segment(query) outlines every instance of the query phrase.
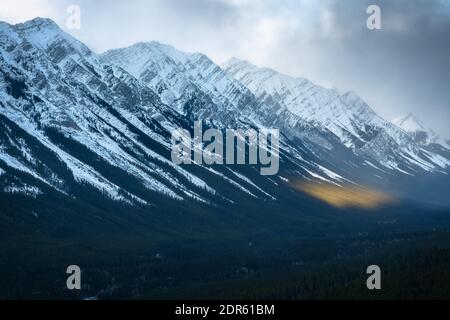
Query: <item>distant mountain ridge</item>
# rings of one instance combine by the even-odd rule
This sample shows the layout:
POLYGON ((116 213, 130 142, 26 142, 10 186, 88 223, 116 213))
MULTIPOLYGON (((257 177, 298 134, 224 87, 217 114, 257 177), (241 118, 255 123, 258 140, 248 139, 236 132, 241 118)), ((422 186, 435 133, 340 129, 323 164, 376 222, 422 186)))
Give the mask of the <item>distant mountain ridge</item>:
POLYGON ((137 206, 167 206, 178 203, 211 207, 249 203, 255 199, 265 202, 277 202, 292 191, 287 181, 300 179, 338 184, 350 183, 382 186, 398 177, 400 182, 391 184, 397 192, 410 193, 404 180, 419 177, 446 177, 450 163, 450 155, 441 150, 425 147, 415 141, 408 133, 380 117, 354 93, 342 94, 317 86, 305 79, 293 78, 234 59, 221 67, 203 54, 182 52, 170 46, 155 42, 136 44, 127 48, 111 50, 99 55, 65 32, 49 19, 36 18, 25 23, 14 25, 0 23, 0 186, 4 194, 20 194, 36 198, 53 192, 92 203, 90 192, 109 199, 137 206), (261 177, 253 166, 211 167, 199 165, 177 166, 170 161, 171 133, 177 127, 192 129, 193 120, 204 120, 205 126, 221 128, 279 128, 282 136, 279 176, 261 177))
POLYGON ((396 125, 412 136, 415 141, 419 144, 424 145, 435 144, 439 144, 445 147, 449 148, 450 146, 447 141, 446 141, 437 134, 430 128, 423 123, 417 116, 412 113, 408 113, 408 114, 397 118, 391 121, 396 125))
MULTIPOLYGON (((434 162, 433 155, 424 153, 411 137, 390 122, 383 119, 374 112, 362 99, 352 92, 348 92, 342 95, 332 89, 328 89, 315 85, 308 80, 301 78, 294 78, 279 73, 271 69, 257 67, 246 61, 233 58, 222 65, 223 69, 232 75, 250 89, 255 95, 265 100, 268 96, 279 103, 287 110, 305 120, 328 129, 347 147, 353 149, 356 153, 365 154, 375 159, 384 166, 398 169, 398 163, 404 161, 425 167, 434 162)), ((449 165, 447 159, 439 158, 435 164, 442 167, 449 165)))

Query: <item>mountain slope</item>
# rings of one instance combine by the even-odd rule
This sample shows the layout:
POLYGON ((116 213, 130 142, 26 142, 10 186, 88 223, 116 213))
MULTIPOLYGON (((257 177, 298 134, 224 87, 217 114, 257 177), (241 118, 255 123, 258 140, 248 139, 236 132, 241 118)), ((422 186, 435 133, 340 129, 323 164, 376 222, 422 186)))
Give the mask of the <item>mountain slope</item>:
POLYGON ((331 131, 345 146, 351 149, 357 154, 369 156, 381 166, 407 173, 412 173, 416 171, 418 166, 422 170, 431 171, 445 169, 450 165, 450 161, 442 156, 423 149, 413 141, 411 137, 402 130, 379 116, 360 98, 356 94, 349 92, 342 95, 334 90, 320 87, 305 79, 286 76, 271 69, 257 67, 246 61, 233 58, 222 65, 223 69, 251 90, 257 96, 266 100, 268 95, 271 100, 278 102, 282 108, 304 120, 331 131))
POLYGON ((432 129, 427 126, 419 119, 414 115, 414 114, 410 113, 408 114, 397 118, 391 121, 393 123, 406 132, 411 135, 415 142, 421 145, 438 144, 448 148, 449 146, 445 140, 435 133, 432 129))

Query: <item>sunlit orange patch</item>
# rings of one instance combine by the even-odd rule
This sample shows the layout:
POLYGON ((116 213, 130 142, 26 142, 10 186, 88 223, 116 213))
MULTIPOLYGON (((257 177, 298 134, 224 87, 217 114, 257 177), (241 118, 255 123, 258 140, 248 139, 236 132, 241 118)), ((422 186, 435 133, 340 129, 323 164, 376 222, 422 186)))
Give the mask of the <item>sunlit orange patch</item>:
POLYGON ((387 204, 394 202, 394 198, 382 192, 359 186, 351 185, 345 185, 341 186, 329 183, 317 182, 308 182, 301 181, 292 184, 293 188, 338 208, 352 208, 375 209, 387 204))

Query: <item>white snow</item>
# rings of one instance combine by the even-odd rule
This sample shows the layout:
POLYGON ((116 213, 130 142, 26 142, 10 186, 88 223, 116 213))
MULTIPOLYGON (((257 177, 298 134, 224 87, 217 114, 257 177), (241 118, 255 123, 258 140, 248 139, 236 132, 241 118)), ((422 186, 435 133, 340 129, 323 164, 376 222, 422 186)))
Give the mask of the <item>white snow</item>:
MULTIPOLYGON (((33 119, 39 113, 41 125, 56 127, 65 137, 83 145, 99 159, 133 176, 146 188, 180 201, 190 198, 200 202, 209 203, 199 190, 221 197, 206 181, 191 173, 184 167, 175 165, 160 153, 148 147, 131 128, 132 125, 158 144, 167 153, 171 147, 170 139, 151 126, 154 120, 169 133, 178 127, 178 122, 165 114, 176 114, 173 110, 183 113, 182 107, 190 97, 206 94, 210 105, 195 112, 210 117, 211 123, 219 125, 246 125, 261 128, 270 127, 274 120, 264 114, 266 106, 255 97, 275 97, 282 108, 275 110, 277 117, 282 117, 284 128, 292 131, 304 125, 308 130, 293 133, 305 143, 299 148, 282 142, 280 152, 299 168, 307 167, 306 171, 314 178, 333 183, 348 179, 322 165, 306 160, 311 153, 320 159, 322 149, 318 150, 317 145, 332 152, 335 137, 356 154, 360 153, 373 159, 364 163, 379 170, 387 168, 408 174, 419 170, 438 171, 450 166, 450 160, 415 144, 407 132, 426 131, 431 137, 434 133, 413 117, 406 118, 395 125, 382 119, 360 98, 352 92, 341 94, 334 90, 318 86, 306 79, 286 76, 270 69, 257 67, 247 62, 233 59, 221 68, 203 54, 182 52, 170 46, 155 42, 137 44, 127 48, 108 51, 100 56, 93 55, 82 43, 60 30, 58 26, 48 19, 36 19, 16 26, 0 22, 0 66, 12 74, 14 69, 27 81, 38 81, 42 87, 30 86, 31 93, 41 98, 44 102, 33 104, 32 109, 25 99, 13 99, 0 84, 1 113, 35 138, 58 157, 72 173, 76 181, 88 184, 102 191, 109 197, 117 201, 147 203, 120 186, 108 180, 95 165, 88 165, 57 144, 50 140, 33 119), (128 94, 114 94, 123 87, 126 92, 131 89, 133 97, 141 95, 145 85, 162 97, 150 103, 145 99, 128 99, 128 94), (57 49, 68 49, 68 55, 56 65, 49 58, 49 47, 57 45, 57 49), (33 63, 27 68, 16 62, 20 54, 23 60, 30 59, 33 63), (103 99, 111 106, 106 108, 87 97, 103 99), (28 42, 34 47, 24 51, 19 44, 28 42), (324 133, 310 135, 310 127, 324 133), (103 62, 114 64, 107 72, 103 62), (123 100, 136 101, 136 105, 126 104, 123 100)), ((0 159, 8 166, 31 175, 58 190, 65 182, 53 172, 48 172, 45 177, 37 172, 49 171, 24 141, 7 134, 8 144, 21 154, 16 158, 12 152, 0 149, 0 159)), ((237 179, 207 167, 202 167, 254 198, 258 198, 245 187, 252 187, 276 201, 276 199, 243 174, 230 170, 237 179)), ((280 176, 283 181, 290 181, 280 176)))
POLYGON ((13 185, 7 186, 3 188, 3 192, 15 194, 21 194, 29 196, 35 198, 40 195, 42 194, 42 192, 39 188, 25 184, 23 186, 19 186, 14 184, 13 185))
POLYGON ((271 195, 263 190, 254 183, 248 178, 241 174, 228 168, 229 172, 230 170, 231 172, 242 180, 249 184, 264 194, 272 199, 272 200, 276 200, 276 198, 271 195))
POLYGON ((419 131, 428 132, 431 130, 426 126, 424 125, 422 121, 417 118, 414 114, 410 113, 405 116, 399 117, 391 121, 393 123, 407 132, 414 132, 419 131))
POLYGON ((344 180, 349 181, 340 175, 322 166, 317 164, 317 165, 322 172, 323 172, 329 177, 335 180, 341 181, 344 180))
POLYGON ((371 162, 367 160, 363 161, 370 166, 378 170, 383 171, 383 170, 378 167, 371 162))
MULTIPOLYGON (((412 115, 394 122, 396 126, 377 115, 362 99, 352 92, 341 94, 334 90, 321 87, 303 78, 290 77, 271 69, 258 67, 246 61, 233 58, 221 66, 225 71, 241 82, 257 96, 263 96, 270 95, 288 111, 306 121, 324 129, 329 130, 347 147, 358 153, 365 153, 384 166, 389 162, 389 167, 400 172, 405 170, 397 170, 402 161, 406 161, 425 170, 432 171, 441 167, 442 162, 435 163, 432 159, 438 159, 438 155, 425 158, 418 155, 423 151, 405 131, 422 130, 428 132, 433 141, 439 141, 433 131, 427 128, 412 115), (392 149, 382 153, 376 150, 378 144, 392 149), (398 158, 388 157, 386 153, 399 154, 398 158), (372 136, 374 131, 379 133, 372 140, 366 137, 372 136), (363 148, 356 147, 355 140, 362 144, 363 148)), ((332 172, 330 177, 335 178, 332 172)))
POLYGON ((305 168, 303 168, 308 174, 317 179, 330 183, 338 185, 340 184, 338 184, 332 180, 328 179, 305 168))
POLYGON ((450 148, 446 141, 442 137, 437 134, 429 127, 422 122, 417 116, 412 113, 396 118, 391 122, 406 132, 410 134, 417 134, 421 133, 425 135, 425 139, 424 143, 427 144, 435 143, 440 145, 447 149, 450 148))
POLYGON ((217 171, 210 167, 206 166, 204 166, 205 169, 214 174, 219 176, 226 181, 231 184, 235 187, 238 188, 251 196, 255 198, 259 198, 257 196, 252 193, 252 192, 245 188, 240 184, 239 184, 223 174, 217 171))

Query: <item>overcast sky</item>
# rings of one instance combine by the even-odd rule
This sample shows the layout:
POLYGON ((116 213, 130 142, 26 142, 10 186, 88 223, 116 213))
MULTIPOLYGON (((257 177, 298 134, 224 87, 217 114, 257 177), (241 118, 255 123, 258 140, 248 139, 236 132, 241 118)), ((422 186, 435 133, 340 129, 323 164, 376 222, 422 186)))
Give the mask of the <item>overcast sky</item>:
POLYGON ((172 45, 181 50, 205 53, 219 64, 234 56, 248 60, 258 65, 270 67, 289 75, 305 77, 319 84, 342 91, 353 90, 361 96, 383 117, 390 119, 412 111, 426 123, 445 136, 450 138, 450 12, 450 0, 262 0, 31 0, 0 0, 0 20, 17 23, 39 16, 52 18, 63 28, 85 43, 96 52, 129 45, 139 41, 157 40, 172 45), (366 26, 368 4, 377 4, 381 9, 382 30, 368 30, 366 26), (77 4, 81 10, 81 30, 66 30, 67 8, 70 4, 77 4))

